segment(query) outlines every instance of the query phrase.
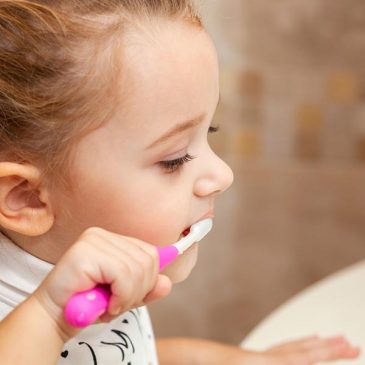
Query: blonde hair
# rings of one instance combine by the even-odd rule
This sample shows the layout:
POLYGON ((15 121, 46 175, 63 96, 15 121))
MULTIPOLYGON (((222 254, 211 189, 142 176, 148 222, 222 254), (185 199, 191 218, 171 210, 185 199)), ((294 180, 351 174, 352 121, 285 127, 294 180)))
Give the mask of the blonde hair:
POLYGON ((22 0, 4 1, 0 0, 0 161, 9 160, 20 162, 28 161, 40 165, 46 176, 59 178, 67 175, 67 163, 71 147, 76 138, 89 130, 109 119, 118 103, 118 96, 115 90, 116 73, 123 73, 115 50, 124 29, 144 20, 159 17, 186 21, 201 28, 202 24, 190 0, 46 0, 32 1, 22 0))

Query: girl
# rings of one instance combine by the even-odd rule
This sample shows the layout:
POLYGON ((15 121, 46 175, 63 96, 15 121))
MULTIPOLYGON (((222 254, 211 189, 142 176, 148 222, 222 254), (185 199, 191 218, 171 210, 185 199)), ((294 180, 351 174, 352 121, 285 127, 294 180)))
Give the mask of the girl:
MULTIPOLYGON (((186 279, 196 262, 198 247, 194 246, 162 273, 158 273, 158 257, 154 246, 169 244, 178 240, 186 229, 203 218, 214 217, 214 199, 231 185, 233 178, 232 171, 209 147, 206 133, 218 130, 211 123, 219 97, 217 56, 213 45, 189 0, 36 0, 0 1, 0 225, 1 229, 0 292, 0 352, 1 364, 158 364, 152 330, 144 305, 168 295, 172 284, 186 279), (112 294, 108 309, 99 322, 80 332, 65 322, 63 312, 66 303, 74 293, 94 287, 98 283, 110 284, 112 294)), ((263 353, 251 353, 231 346, 200 340, 174 339, 157 342, 160 364, 306 364, 358 356, 358 350, 341 337, 325 339, 313 337, 273 348, 263 353)))

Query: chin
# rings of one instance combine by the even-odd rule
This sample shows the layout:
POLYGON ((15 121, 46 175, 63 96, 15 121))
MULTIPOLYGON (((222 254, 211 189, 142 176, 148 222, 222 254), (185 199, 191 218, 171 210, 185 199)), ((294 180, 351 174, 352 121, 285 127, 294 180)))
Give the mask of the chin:
POLYGON ((173 283, 179 283, 187 279, 195 265, 197 261, 198 253, 198 246, 199 245, 195 244, 175 261, 164 270, 162 274, 168 276, 173 283))

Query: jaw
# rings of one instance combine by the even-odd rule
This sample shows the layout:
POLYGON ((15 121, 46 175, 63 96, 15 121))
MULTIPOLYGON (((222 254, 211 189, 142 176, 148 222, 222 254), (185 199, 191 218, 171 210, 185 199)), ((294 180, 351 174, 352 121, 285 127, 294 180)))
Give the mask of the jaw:
POLYGON ((164 269, 163 274, 168 276, 174 284, 181 282, 188 278, 196 263, 198 254, 198 245, 200 244, 195 243, 181 255, 171 264, 164 269))

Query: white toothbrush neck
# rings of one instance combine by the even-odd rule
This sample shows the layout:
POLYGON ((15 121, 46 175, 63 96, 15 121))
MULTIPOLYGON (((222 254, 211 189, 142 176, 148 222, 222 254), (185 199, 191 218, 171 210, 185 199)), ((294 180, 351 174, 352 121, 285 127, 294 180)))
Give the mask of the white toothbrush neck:
POLYGON ((177 242, 172 245, 173 246, 178 250, 179 254, 179 255, 186 251, 189 248, 196 242, 200 241, 202 238, 208 234, 212 227, 212 220, 210 219, 206 219, 196 223, 190 227, 190 233, 186 236, 181 239, 177 242))
POLYGON ((173 244, 177 249, 179 253, 180 255, 193 245, 196 241, 196 234, 193 232, 184 237, 177 242, 173 244))

